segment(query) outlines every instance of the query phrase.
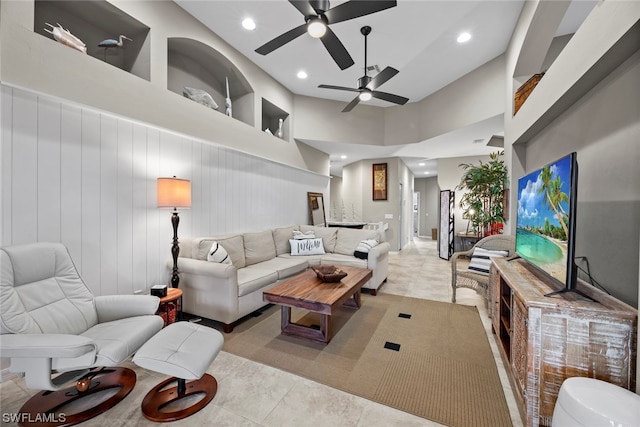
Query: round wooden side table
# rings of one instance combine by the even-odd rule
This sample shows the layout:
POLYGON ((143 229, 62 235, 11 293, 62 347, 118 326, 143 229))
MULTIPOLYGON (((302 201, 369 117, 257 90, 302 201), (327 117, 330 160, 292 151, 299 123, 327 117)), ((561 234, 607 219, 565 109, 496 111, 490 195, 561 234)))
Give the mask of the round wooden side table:
POLYGON ((169 287, 167 290, 167 295, 160 298, 160 302, 158 310, 158 314, 164 314, 163 318, 165 318, 165 327, 169 324, 173 323, 181 318, 182 306, 182 299, 183 291, 178 288, 173 288, 169 287), (175 316, 172 316, 172 303, 175 304, 175 316))

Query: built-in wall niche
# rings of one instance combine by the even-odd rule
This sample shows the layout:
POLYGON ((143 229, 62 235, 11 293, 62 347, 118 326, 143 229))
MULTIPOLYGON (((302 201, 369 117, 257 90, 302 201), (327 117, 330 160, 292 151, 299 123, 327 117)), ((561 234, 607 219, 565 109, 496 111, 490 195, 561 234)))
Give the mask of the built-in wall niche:
POLYGON ((55 26, 59 24, 86 44, 88 55, 147 80, 150 80, 150 42, 148 38, 150 28, 122 11, 106 1, 99 0, 93 1, 43 0, 36 0, 34 14, 34 32, 42 35, 57 43, 51 34, 44 30, 50 28, 47 23, 55 26), (124 35, 133 40, 125 40, 122 47, 114 47, 106 48, 98 46, 100 42, 109 39, 118 40, 120 35, 124 35))
POLYGON ((213 99, 218 108, 213 109, 203 105, 203 108, 209 108, 222 114, 226 114, 227 80, 231 102, 232 117, 254 127, 254 93, 248 81, 240 71, 221 53, 209 46, 199 41, 187 38, 169 38, 168 43, 168 58, 167 89, 184 97, 185 87, 206 91, 213 99))
POLYGON ((274 136, 278 136, 278 131, 280 127, 280 120, 282 120, 282 134, 281 139, 289 141, 289 113, 288 113, 262 97, 262 130, 269 133, 273 134, 274 136))

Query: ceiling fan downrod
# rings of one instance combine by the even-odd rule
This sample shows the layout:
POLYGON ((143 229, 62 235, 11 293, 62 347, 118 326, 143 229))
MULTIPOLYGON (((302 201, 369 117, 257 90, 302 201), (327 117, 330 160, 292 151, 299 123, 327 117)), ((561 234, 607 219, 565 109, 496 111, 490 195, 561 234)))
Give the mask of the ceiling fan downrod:
POLYGON ((367 37, 371 32, 372 28, 369 26, 364 26, 359 30, 364 37, 364 76, 358 79, 358 89, 364 89, 370 82, 372 78, 368 76, 367 53, 368 49, 367 48, 367 37))

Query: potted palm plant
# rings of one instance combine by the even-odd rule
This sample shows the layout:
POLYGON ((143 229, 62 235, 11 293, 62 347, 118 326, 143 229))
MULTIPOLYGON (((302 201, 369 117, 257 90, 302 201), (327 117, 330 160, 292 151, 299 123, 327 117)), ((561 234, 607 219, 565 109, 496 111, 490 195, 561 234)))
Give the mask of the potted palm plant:
POLYGON ((470 164, 462 164, 458 165, 464 170, 460 183, 455 190, 462 190, 464 193, 459 203, 460 208, 463 209, 463 217, 469 220, 475 233, 481 237, 499 232, 505 220, 503 201, 503 197, 508 176, 506 166, 502 158, 504 151, 489 154, 490 161, 484 164, 481 160, 478 165, 470 164))

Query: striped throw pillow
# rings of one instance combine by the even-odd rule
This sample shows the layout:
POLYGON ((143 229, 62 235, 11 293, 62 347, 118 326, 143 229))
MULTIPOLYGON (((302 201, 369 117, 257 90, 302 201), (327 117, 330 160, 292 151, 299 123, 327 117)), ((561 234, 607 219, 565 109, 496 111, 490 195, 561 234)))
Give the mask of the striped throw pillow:
POLYGON ((229 257, 227 252, 222 245, 217 242, 213 242, 213 243, 207 255, 207 260, 213 262, 224 264, 232 264, 231 258, 229 257))
POLYGON ((492 257, 505 257, 509 255, 508 251, 487 250, 482 248, 475 248, 471 258, 471 261, 468 267, 468 270, 475 273, 489 276, 489 271, 492 257))

